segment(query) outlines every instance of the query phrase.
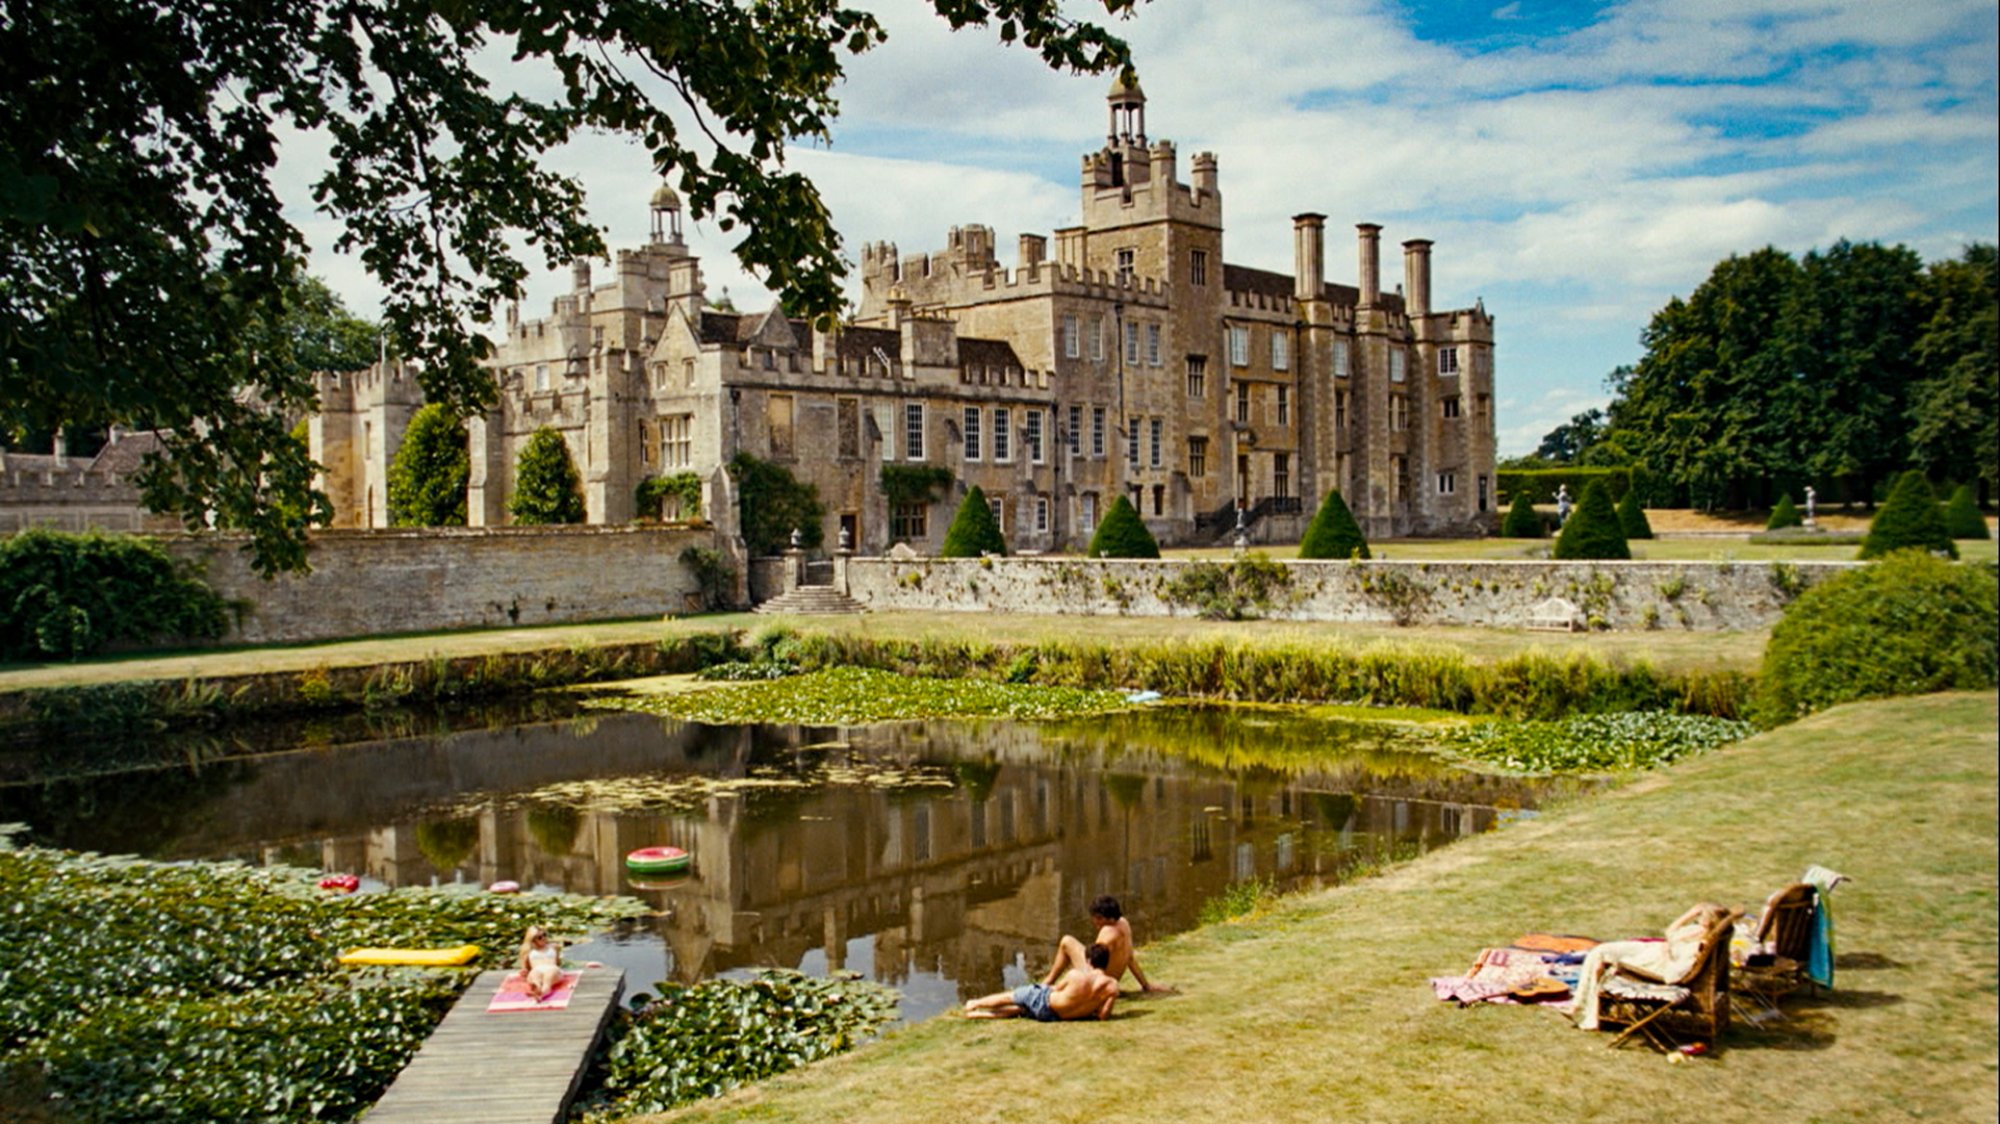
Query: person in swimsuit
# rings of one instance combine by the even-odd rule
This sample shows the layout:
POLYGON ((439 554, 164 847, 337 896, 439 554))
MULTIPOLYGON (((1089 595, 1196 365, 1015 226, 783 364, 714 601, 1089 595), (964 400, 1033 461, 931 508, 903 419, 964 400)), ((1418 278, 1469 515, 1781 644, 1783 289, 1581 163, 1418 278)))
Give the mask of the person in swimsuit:
MULTIPOLYGON (((1105 970, 1115 980, 1121 981, 1128 968, 1143 993, 1172 993, 1177 989, 1148 981, 1137 960, 1130 922, 1123 917, 1119 902, 1111 895, 1101 895, 1091 903, 1089 911, 1096 930, 1094 941, 1109 950, 1110 966, 1105 970)), ((1053 964, 1042 980, 1043 984, 1053 984, 1065 971, 1085 964, 1085 945, 1074 936, 1064 935, 1060 939, 1053 964)))
POLYGON ((1094 943, 1085 951, 1083 964, 1066 973, 1057 984, 1035 983, 968 1001, 964 1009, 967 1018, 994 1018, 1027 1017, 1046 1022, 1109 1018, 1118 995, 1118 982, 1104 971, 1110 960, 1109 949, 1094 943))
POLYGON ((538 1002, 558 986, 562 977, 560 945, 549 937, 545 929, 538 925, 531 925, 526 932, 519 954, 519 974, 526 981, 528 994, 538 1002))

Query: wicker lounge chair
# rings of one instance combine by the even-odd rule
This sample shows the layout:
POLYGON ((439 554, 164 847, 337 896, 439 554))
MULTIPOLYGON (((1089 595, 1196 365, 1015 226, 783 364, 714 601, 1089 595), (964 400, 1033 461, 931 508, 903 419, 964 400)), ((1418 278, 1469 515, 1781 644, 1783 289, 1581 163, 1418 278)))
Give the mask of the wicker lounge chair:
POLYGON ((1686 1042, 1701 1041, 1713 1047, 1729 1023, 1729 945, 1734 922, 1741 911, 1730 911, 1708 928, 1689 974, 1680 980, 1662 980, 1631 966, 1617 965, 1606 976, 1601 987, 1599 1025, 1624 1026, 1609 1044, 1613 1048, 1638 1035, 1665 1053, 1686 1042))
POLYGON ((1755 950, 1745 964, 1734 967, 1730 990, 1750 1007, 1756 1020, 1779 1015, 1778 1002, 1805 984, 1804 966, 1809 953, 1819 891, 1811 883, 1799 882, 1782 887, 1767 900, 1754 932, 1755 950))

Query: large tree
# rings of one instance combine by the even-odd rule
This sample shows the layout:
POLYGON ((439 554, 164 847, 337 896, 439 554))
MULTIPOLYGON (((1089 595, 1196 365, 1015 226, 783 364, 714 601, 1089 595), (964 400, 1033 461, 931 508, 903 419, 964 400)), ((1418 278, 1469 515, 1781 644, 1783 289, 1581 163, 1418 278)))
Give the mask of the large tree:
POLYGON ((1981 481, 1990 494, 2000 486, 2000 337, 2000 260, 1993 245, 1968 246, 1960 260, 1932 263, 1926 277, 1926 318, 1913 348, 1918 362, 1928 376, 1911 390, 1908 404, 1910 463, 1937 480, 1981 481))
MULTIPOLYGON (((140 478, 149 506, 253 533, 256 559, 265 570, 303 567, 305 527, 329 513, 283 420, 314 407, 310 349, 269 329, 309 299, 299 273, 305 245, 272 184, 281 136, 302 132, 329 152, 312 196, 341 231, 333 247, 355 253, 388 292, 383 317, 396 353, 417 363, 427 398, 464 417, 492 401, 493 382, 480 365, 493 346, 481 332, 497 304, 520 297, 527 269, 515 247, 539 245, 548 264, 605 253, 601 233, 584 218, 581 184, 552 166, 551 151, 581 131, 619 133, 644 144, 657 171, 678 182, 692 215, 742 233, 735 252, 800 315, 830 315, 840 308, 840 242, 816 189, 784 161, 789 141, 828 138, 846 57, 884 39, 874 15, 836 0, 582 0, 564 4, 318 0, 276 5, 251 1, 18 0, 0 25, 0 267, 0 431, 118 422, 166 429, 166 450, 140 478)), ((928 0, 952 27, 997 25, 1000 40, 1025 44, 1053 67, 1099 72, 1128 63, 1126 47, 1101 27, 1066 16, 1056 0, 928 0)), ((1095 0, 1107 14, 1126 15, 1138 0, 1095 0)))
POLYGON ((1726 260, 1685 300, 1676 298, 1654 316, 1641 338, 1646 352, 1636 367, 1613 372, 1609 430, 1578 459, 1599 463, 1625 458, 1642 464, 1672 493, 1699 506, 1758 506, 1811 484, 1830 496, 1866 500, 1901 468, 1915 462, 1935 479, 1993 479, 1995 473, 1996 323, 1993 248, 1972 246, 1961 261, 1924 265, 1908 248, 1842 241, 1796 261, 1774 247, 1726 260))
POLYGON ((418 409, 411 420, 389 469, 387 497, 391 526, 461 526, 467 523, 467 489, 470 469, 467 434, 464 426, 440 405, 433 402, 418 409))

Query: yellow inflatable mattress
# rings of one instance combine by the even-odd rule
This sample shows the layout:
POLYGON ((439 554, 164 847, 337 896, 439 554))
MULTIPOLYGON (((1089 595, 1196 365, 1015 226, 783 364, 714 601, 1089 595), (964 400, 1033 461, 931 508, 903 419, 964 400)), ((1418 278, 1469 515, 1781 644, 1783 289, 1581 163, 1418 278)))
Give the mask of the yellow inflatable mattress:
POLYGON ((467 944, 458 947, 429 949, 360 948, 349 951, 339 957, 339 962, 348 965, 460 966, 471 962, 480 955, 481 949, 478 945, 467 944))

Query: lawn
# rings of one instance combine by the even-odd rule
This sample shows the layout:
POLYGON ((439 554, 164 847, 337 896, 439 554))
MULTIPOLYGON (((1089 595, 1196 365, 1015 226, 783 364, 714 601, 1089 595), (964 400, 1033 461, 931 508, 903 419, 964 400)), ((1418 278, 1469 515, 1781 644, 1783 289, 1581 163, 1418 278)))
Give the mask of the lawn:
POLYGON ((1149 975, 1181 986, 1182 995, 1125 1003, 1113 1022, 1072 1026, 935 1018, 837 1059, 686 1110, 671 1119, 1080 1120, 1108 1115, 1137 1120, 1657 1120, 1676 1108, 1705 1119, 1992 1120, 1996 1112, 1996 695, 1965 693, 1846 706, 1406 864, 1375 880, 1280 901, 1265 912, 1144 946, 1149 975), (1464 972, 1479 949, 1536 929, 1617 937, 1653 933, 1692 902, 1710 898, 1750 908, 1815 861, 1854 877, 1834 897, 1839 949, 1837 991, 1791 1002, 1786 1022, 1732 1029, 1717 1055, 1671 1066, 1644 1048, 1606 1049, 1610 1036, 1577 1031, 1546 1009, 1454 1006, 1432 1000, 1425 978, 1464 972))

